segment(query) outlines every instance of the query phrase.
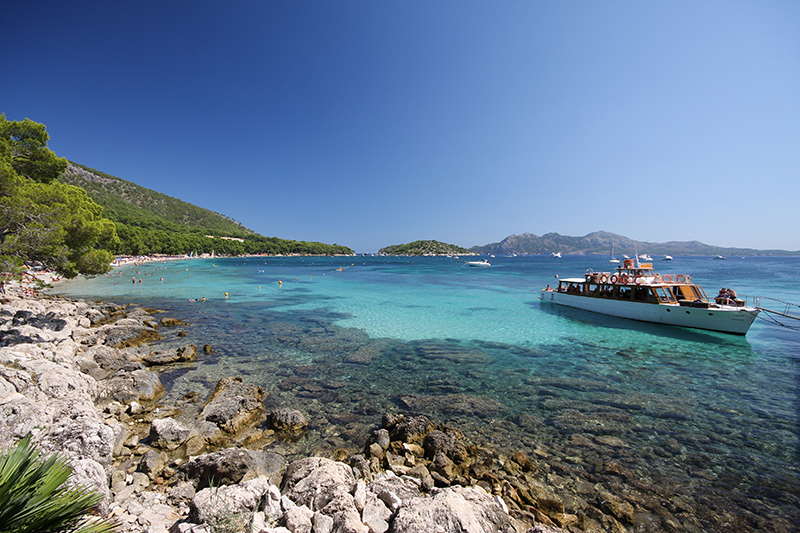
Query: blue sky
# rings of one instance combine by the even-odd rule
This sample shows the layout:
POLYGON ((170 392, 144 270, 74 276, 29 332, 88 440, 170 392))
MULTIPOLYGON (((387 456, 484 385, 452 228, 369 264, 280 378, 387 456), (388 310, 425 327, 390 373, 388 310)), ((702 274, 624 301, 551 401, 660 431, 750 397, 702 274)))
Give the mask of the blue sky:
POLYGON ((799 1, 607 2, 477 1, 193 2, 17 2, 3 7, 4 54, 0 58, 0 112, 13 121, 27 117, 46 125, 57 155, 232 217, 263 235, 344 244, 362 253, 419 239, 435 239, 468 247, 497 242, 513 233, 582 235, 601 229, 644 241, 697 240, 712 245, 800 250, 800 7, 799 1))

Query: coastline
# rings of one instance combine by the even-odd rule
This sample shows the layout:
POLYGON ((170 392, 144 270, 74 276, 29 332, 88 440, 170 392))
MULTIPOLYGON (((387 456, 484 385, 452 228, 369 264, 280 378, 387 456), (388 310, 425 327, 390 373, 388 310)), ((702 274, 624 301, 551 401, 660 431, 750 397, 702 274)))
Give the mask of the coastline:
MULTIPOLYGON (((4 415, 0 424, 0 440, 6 448, 29 433, 45 454, 62 452, 72 460, 74 482, 93 487, 104 496, 98 512, 120 523, 119 532, 207 531, 218 513, 209 502, 210 478, 229 506, 239 506, 242 492, 274 502, 269 509, 244 505, 235 513, 262 533, 346 531, 426 531, 430 515, 416 514, 421 508, 474 521, 487 529, 512 533, 558 531, 559 524, 577 532, 579 517, 567 514, 555 495, 535 480, 533 463, 522 454, 502 460, 464 440, 458 429, 440 425, 423 417, 408 418, 395 414, 384 414, 381 428, 365 436, 364 453, 328 458, 311 457, 288 463, 280 455, 246 447, 265 434, 290 440, 300 436, 308 423, 302 413, 289 409, 265 412, 261 388, 235 377, 222 379, 195 423, 187 427, 172 418, 181 408, 157 403, 164 392, 158 369, 191 362, 199 353, 191 344, 171 353, 152 351, 147 344, 159 338, 158 329, 183 322, 171 317, 154 318, 160 311, 107 303, 91 303, 38 294, 26 294, 19 288, 9 287, 0 299, 0 407, 4 415), (308 499, 298 487, 311 486, 314 493, 326 492, 327 505, 308 499), (238 472, 217 477, 234 462, 238 472)), ((610 515, 604 515, 611 522, 622 524, 610 515)))

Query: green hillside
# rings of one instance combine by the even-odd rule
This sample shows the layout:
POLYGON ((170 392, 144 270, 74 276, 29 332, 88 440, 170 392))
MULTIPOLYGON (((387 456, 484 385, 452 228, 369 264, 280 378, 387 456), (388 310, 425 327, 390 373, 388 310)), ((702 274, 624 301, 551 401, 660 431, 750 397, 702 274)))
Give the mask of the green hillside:
POLYGON ((94 201, 104 208, 103 215, 116 223, 117 232, 122 242, 116 253, 133 255, 156 254, 214 253, 231 255, 260 253, 279 254, 353 254, 349 247, 314 242, 296 241, 262 236, 228 217, 76 163, 71 162, 58 180, 84 188, 94 201))

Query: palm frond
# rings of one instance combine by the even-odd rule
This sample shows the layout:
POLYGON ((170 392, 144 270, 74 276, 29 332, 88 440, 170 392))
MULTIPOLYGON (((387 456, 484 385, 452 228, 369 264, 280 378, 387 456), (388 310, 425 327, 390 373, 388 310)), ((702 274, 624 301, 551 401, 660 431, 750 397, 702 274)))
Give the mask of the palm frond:
POLYGON ((0 453, 0 533, 109 533, 114 531, 115 525, 104 520, 86 516, 87 512, 96 506, 103 497, 95 491, 83 486, 68 487, 65 483, 72 471, 67 458, 58 454, 42 460, 29 435, 20 441, 16 447, 0 453))

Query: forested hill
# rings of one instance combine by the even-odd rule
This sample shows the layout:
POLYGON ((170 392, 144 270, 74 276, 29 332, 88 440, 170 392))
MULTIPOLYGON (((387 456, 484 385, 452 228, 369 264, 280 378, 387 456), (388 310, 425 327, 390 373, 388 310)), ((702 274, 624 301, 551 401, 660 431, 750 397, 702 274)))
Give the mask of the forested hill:
POLYGON ((59 177, 60 181, 81 187, 86 190, 95 201, 104 207, 104 215, 116 222, 140 224, 145 218, 161 223, 165 221, 190 228, 200 228, 211 231, 220 235, 242 237, 256 233, 234 220, 209 210, 143 187, 136 184, 75 163, 70 161, 65 172, 59 177))
POLYGON ((474 253, 465 248, 433 240, 419 240, 411 243, 388 246, 380 249, 378 253, 389 255, 471 255, 474 253))
POLYGON ((666 254, 677 255, 798 255, 798 252, 791 252, 780 250, 762 250, 739 248, 727 248, 709 245, 696 241, 674 241, 659 243, 636 241, 627 237, 604 231, 597 231, 581 237, 561 235, 557 233, 548 233, 540 236, 530 233, 524 233, 520 235, 511 235, 499 242, 483 246, 471 247, 472 252, 487 254, 547 254, 558 252, 565 254, 611 254, 612 247, 617 257, 646 253, 653 256, 666 254))
POLYGON ((352 254, 352 250, 346 246, 330 245, 316 242, 296 241, 262 236, 228 217, 76 163, 70 162, 59 180, 85 189, 92 199, 104 208, 103 215, 115 222, 122 244, 116 253, 136 255, 161 253, 166 254, 200 253, 233 254, 260 253, 285 254, 352 254))

